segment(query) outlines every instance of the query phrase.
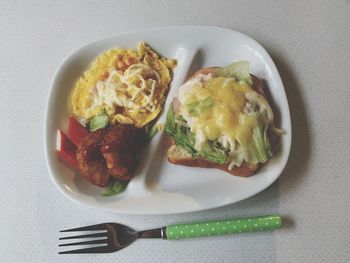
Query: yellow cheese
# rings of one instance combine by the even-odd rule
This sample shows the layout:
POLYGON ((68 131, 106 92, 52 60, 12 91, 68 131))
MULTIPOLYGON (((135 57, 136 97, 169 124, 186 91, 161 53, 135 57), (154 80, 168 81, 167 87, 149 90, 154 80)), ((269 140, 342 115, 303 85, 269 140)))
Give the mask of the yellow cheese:
POLYGON ((191 130, 196 136, 198 139, 198 134, 201 138, 200 141, 203 142, 208 139, 211 140, 216 140, 223 136, 228 137, 229 141, 248 142, 252 136, 252 128, 258 125, 256 117, 243 114, 243 110, 247 102, 245 96, 248 93, 255 92, 249 85, 238 83, 232 78, 215 77, 203 83, 198 83, 191 88, 186 93, 181 110, 187 118, 191 115, 186 108, 186 105, 210 97, 212 98, 214 102, 212 106, 204 109, 198 116, 191 116, 191 130))

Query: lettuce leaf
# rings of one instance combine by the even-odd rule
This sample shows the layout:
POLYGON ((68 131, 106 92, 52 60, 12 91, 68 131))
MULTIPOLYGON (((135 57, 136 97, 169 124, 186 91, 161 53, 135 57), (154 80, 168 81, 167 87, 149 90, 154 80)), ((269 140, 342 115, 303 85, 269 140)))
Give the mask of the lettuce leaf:
POLYGON ((210 141, 203 146, 203 150, 197 153, 197 156, 202 157, 205 159, 210 160, 214 162, 219 164, 223 164, 226 162, 228 155, 228 150, 224 149, 220 144, 212 141, 210 141))
POLYGON ((195 143, 195 135, 191 132, 189 128, 178 124, 175 120, 180 120, 180 123, 185 121, 182 116, 175 116, 175 113, 171 104, 168 111, 164 131, 173 137, 177 145, 181 146, 184 149, 191 154, 193 158, 200 157, 210 160, 216 163, 222 164, 226 162, 228 155, 227 150, 224 149, 219 143, 210 141, 204 145, 204 150, 197 152, 194 147, 195 143))
POLYGON ((128 181, 124 182, 118 181, 114 181, 107 187, 105 189, 101 194, 101 196, 111 196, 119 194, 123 192, 126 188, 128 184, 128 181))
POLYGON ((157 128, 154 124, 148 133, 148 138, 151 139, 157 134, 159 130, 158 131, 158 126, 157 128))
POLYGON ((175 130, 176 123, 175 122, 175 115, 172 104, 169 107, 166 118, 166 122, 165 124, 164 131, 170 135, 173 135, 175 130))
POLYGON ((195 137, 188 127, 186 127, 182 126, 177 123, 176 124, 176 119, 178 119, 183 122, 185 122, 185 120, 181 117, 183 116, 175 116, 175 114, 172 105, 170 105, 167 115, 166 119, 166 123, 164 129, 165 132, 172 136, 176 143, 176 144, 180 146, 190 153, 194 158, 196 154, 196 150, 194 148, 195 141, 195 137))
POLYGON ((190 103, 186 105, 189 112, 191 116, 197 116, 202 112, 206 110, 214 105, 214 101, 212 97, 211 98, 210 96, 206 98, 201 100, 190 103))
POLYGON ((108 125, 109 121, 109 117, 105 110, 104 111, 97 115, 92 118, 89 123, 89 130, 92 132, 102 128, 104 128, 108 125))
POLYGON ((270 158, 271 154, 271 149, 268 138, 267 133, 267 125, 264 129, 260 126, 253 128, 253 138, 255 149, 256 155, 260 163, 264 163, 270 158))
POLYGON ((244 150, 245 160, 250 164, 264 163, 267 162, 272 155, 271 148, 268 137, 268 126, 266 125, 265 127, 259 126, 254 127, 252 130, 252 141, 249 141, 251 142, 245 144, 241 144, 244 150))
POLYGON ((164 127, 163 126, 162 124, 158 123, 156 124, 154 124, 148 132, 148 138, 151 140, 158 132, 162 131, 164 127))
POLYGON ((252 83, 252 79, 249 70, 249 62, 245 61, 237 61, 219 69, 215 72, 216 77, 217 76, 224 77, 231 77, 238 81, 247 82, 250 86, 252 83))

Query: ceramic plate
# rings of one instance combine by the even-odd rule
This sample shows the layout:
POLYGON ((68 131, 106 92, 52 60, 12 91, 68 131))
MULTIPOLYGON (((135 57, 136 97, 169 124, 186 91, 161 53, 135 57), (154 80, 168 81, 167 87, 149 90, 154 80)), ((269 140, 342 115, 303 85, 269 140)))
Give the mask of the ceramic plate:
MULTIPOLYGON (((207 27, 188 26, 184 27, 164 27, 128 33, 92 42, 80 48, 67 57, 59 67, 52 81, 46 110, 45 127, 45 149, 46 159, 50 175, 54 183, 61 193, 73 201, 99 209, 128 214, 164 214, 190 212, 217 207, 234 203, 254 195, 271 185, 280 175, 286 164, 289 155, 291 143, 291 124, 288 104, 283 85, 276 67, 268 53, 261 45, 251 38, 239 32, 217 27, 207 27), (74 83, 100 53, 114 47, 135 48, 140 41, 145 41, 163 56, 177 59, 178 65, 174 72, 174 76, 166 103, 166 110, 176 90, 185 80, 190 75, 201 68, 211 66, 223 66, 237 60, 246 60, 250 62, 250 69, 251 73, 264 80, 268 87, 274 111, 277 117, 277 125, 283 129, 285 133, 280 139, 278 149, 272 159, 254 175, 248 178, 236 177, 222 171, 214 169, 195 168, 173 165, 166 161, 167 139, 165 134, 157 134, 148 146, 144 153, 135 175, 124 193, 113 197, 100 197, 101 188, 90 184, 81 177, 75 174, 58 161, 55 150, 56 128, 66 129, 66 123, 70 112, 67 106, 74 83)), ((159 121, 165 121, 164 111, 159 121)))

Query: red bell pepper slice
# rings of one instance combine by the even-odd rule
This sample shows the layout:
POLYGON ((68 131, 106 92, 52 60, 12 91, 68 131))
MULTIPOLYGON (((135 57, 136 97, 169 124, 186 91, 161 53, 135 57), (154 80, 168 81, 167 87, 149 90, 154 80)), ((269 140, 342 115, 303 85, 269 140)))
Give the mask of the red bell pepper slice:
POLYGON ((82 139, 89 134, 89 131, 82 125, 73 117, 71 115, 68 120, 68 130, 67 134, 70 140, 78 147, 82 139))
POLYGON ((77 148, 73 143, 68 137, 67 135, 63 133, 60 129, 57 129, 57 134, 56 149, 59 160, 66 164, 67 165, 74 170, 77 170, 78 164, 76 157, 76 152, 77 148))

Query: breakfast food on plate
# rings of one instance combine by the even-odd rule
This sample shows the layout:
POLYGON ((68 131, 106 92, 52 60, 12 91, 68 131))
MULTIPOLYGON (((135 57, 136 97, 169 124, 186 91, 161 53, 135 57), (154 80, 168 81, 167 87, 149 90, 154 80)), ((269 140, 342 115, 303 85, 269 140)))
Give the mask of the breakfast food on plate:
POLYGON ((197 72, 180 87, 168 110, 165 130, 173 139, 174 143, 168 150, 168 160, 172 163, 181 165, 210 168, 217 168, 239 176, 250 176, 258 169, 259 165, 268 161, 272 155, 269 139, 270 134, 274 127, 273 123, 274 119, 273 113, 265 95, 263 82, 249 73, 249 63, 245 61, 239 61, 222 68, 205 68, 197 72))
POLYGON ((91 66, 75 84, 71 98, 72 112, 73 116, 68 119, 68 130, 66 136, 60 128, 57 132, 57 150, 59 159, 64 162, 93 184, 100 186, 110 186, 106 195, 111 195, 119 191, 133 175, 141 149, 147 142, 149 133, 152 125, 162 109, 172 77, 172 70, 176 65, 176 60, 161 57, 143 42, 139 42, 137 50, 116 48, 107 51, 98 56, 91 66))
POLYGON ((123 181, 131 179, 132 172, 135 169, 137 158, 136 158, 139 150, 145 143, 147 139, 147 136, 143 129, 137 128, 132 125, 119 124, 112 127, 106 134, 103 140, 101 147, 101 152, 106 162, 108 172, 111 176, 115 178, 123 181))
POLYGON ((109 176, 108 169, 103 158, 102 157, 99 149, 107 131, 106 129, 101 129, 89 134, 83 138, 76 151, 76 156, 78 163, 78 167, 79 173, 92 183, 96 185, 102 186, 106 186, 109 181, 109 176))
POLYGON ((115 48, 108 51, 102 54, 93 62, 91 66, 77 82, 73 90, 72 101, 73 112, 74 116, 84 121, 89 120, 104 111, 108 115, 111 124, 119 123, 128 124, 132 124, 138 127, 143 127, 148 123, 156 118, 160 112, 168 90, 171 79, 171 70, 176 66, 176 61, 160 57, 149 48, 145 43, 140 42, 137 50, 115 48))
POLYGON ((118 124, 106 129, 100 129, 87 135, 87 136, 83 138, 76 151, 76 156, 78 163, 78 167, 80 174, 95 185, 104 186, 108 185, 111 176, 112 177, 121 181, 125 181, 129 180, 136 165, 137 157, 139 151, 145 143, 147 139, 146 134, 143 129, 137 128, 132 125, 122 124, 118 124))

